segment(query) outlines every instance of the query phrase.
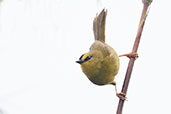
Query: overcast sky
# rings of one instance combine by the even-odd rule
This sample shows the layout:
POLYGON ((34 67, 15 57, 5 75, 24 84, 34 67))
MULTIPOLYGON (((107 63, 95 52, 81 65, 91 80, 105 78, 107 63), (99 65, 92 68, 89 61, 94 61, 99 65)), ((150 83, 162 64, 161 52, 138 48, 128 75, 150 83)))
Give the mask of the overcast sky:
MULTIPOLYGON (((92 28, 93 20, 97 12, 99 12, 104 8, 108 9, 108 13, 106 23, 106 43, 110 45, 116 50, 119 55, 131 52, 135 38, 140 17, 143 5, 140 0, 131 0, 127 1, 119 0, 3 0, 0 6, 0 114, 115 114, 119 100, 112 85, 100 86, 92 84, 82 72, 79 64, 74 63, 83 53, 87 52, 94 39, 92 28)), ((171 13, 170 0, 154 0, 151 6, 145 25, 138 51, 139 57, 136 61, 133 70, 127 95, 127 100, 124 105, 123 114, 167 114, 171 113, 170 107, 171 105, 171 93, 169 88, 171 87, 171 53, 171 13)), ((129 59, 125 57, 119 59, 121 64, 120 70, 115 79, 117 83, 119 92, 121 89, 129 59)))

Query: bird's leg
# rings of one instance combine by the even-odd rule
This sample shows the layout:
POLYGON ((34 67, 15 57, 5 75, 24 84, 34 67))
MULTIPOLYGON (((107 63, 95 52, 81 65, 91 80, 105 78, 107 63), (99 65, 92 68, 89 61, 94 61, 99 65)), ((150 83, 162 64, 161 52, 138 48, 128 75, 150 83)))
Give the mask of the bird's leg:
POLYGON ((131 53, 125 54, 118 56, 121 57, 125 56, 128 57, 129 59, 133 58, 137 59, 139 57, 137 53, 135 52, 131 53))
POLYGON ((122 92, 120 93, 117 92, 116 82, 114 80, 111 84, 115 86, 115 88, 116 96, 122 100, 126 100, 126 96, 125 98, 126 94, 122 92))

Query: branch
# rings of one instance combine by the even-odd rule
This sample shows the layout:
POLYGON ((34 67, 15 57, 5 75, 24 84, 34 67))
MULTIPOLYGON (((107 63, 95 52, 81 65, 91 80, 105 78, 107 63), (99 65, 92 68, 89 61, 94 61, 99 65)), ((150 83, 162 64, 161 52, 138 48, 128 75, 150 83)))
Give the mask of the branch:
MULTIPOLYGON (((149 7, 152 1, 153 0, 142 0, 143 4, 144 4, 142 13, 139 25, 137 34, 134 44, 132 51, 132 53, 137 53, 138 48, 140 41, 141 36, 143 29, 144 25, 147 15, 148 11, 148 7, 149 7)), ((121 92, 126 94, 127 92, 128 87, 131 76, 132 70, 134 65, 135 59, 136 58, 130 58, 129 63, 127 69, 127 70, 124 81, 122 88, 122 91, 121 92)), ((124 104, 124 100, 122 100, 120 99, 118 104, 117 113, 115 114, 122 114, 123 104, 124 104)))

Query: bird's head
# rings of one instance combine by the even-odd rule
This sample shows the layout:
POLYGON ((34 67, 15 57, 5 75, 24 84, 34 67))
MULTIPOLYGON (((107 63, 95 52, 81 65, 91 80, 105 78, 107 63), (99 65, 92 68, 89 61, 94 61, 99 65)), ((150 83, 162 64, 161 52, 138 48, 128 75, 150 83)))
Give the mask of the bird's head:
POLYGON ((77 63, 82 64, 86 62, 91 61, 89 60, 93 57, 92 54, 87 53, 82 55, 81 56, 78 61, 75 62, 77 63))
POLYGON ((82 65, 83 64, 93 64, 99 62, 101 59, 102 61, 103 56, 101 52, 99 51, 91 51, 91 52, 83 54, 79 59, 79 60, 75 62, 78 63, 82 65))

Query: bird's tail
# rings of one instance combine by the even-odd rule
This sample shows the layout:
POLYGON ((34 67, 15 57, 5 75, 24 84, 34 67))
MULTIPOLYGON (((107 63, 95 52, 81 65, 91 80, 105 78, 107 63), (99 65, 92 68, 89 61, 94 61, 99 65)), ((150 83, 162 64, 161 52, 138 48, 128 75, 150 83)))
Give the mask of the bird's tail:
POLYGON ((107 12, 107 10, 103 9, 100 14, 96 16, 93 22, 93 28, 95 40, 99 40, 105 42, 105 23, 107 12))

